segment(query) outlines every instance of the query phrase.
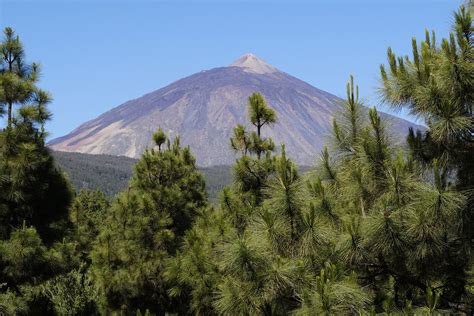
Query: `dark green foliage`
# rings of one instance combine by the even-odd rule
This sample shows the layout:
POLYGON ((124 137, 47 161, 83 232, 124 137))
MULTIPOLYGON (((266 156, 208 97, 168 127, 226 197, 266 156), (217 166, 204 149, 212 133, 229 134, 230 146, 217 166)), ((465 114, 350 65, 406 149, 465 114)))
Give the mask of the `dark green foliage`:
MULTIPOLYGON (((52 153, 57 166, 66 173, 70 182, 79 193, 82 189, 91 190, 99 190, 105 193, 108 198, 112 198, 118 193, 126 188, 132 176, 133 166, 138 160, 122 156, 96 155, 52 151, 52 153)), ((211 202, 217 202, 219 195, 223 188, 232 183, 233 179, 232 170, 232 166, 224 165, 204 167, 198 167, 205 179, 207 193, 211 202)), ((306 171, 311 168, 308 166, 300 166, 302 171, 306 171)))
POLYGON ((202 173, 205 179, 206 189, 210 202, 217 203, 220 194, 223 189, 227 186, 232 183, 233 179, 232 172, 232 167, 227 165, 218 165, 220 166, 202 167, 198 168, 202 173))
POLYGON ((68 209, 72 196, 68 183, 56 167, 48 150, 41 141, 35 142, 35 134, 25 138, 24 131, 20 131, 23 126, 16 126, 0 133, 0 189, 3 193, 0 197, 0 217, 2 223, 9 223, 0 227, 2 238, 6 238, 14 227, 20 227, 25 220, 28 225, 34 225, 42 237, 48 243, 62 237, 68 221, 68 209))
POLYGON ((120 310, 130 312, 142 308, 148 308, 152 311, 162 313, 167 309, 179 309, 185 306, 174 306, 167 294, 167 285, 162 275, 166 259, 174 253, 184 233, 191 225, 193 217, 207 204, 203 177, 197 170, 194 159, 188 148, 181 148, 178 137, 172 144, 168 141, 166 147, 158 150, 148 148, 136 165, 134 174, 127 189, 119 195, 105 214, 104 223, 100 228, 100 232, 91 254, 92 262, 91 272, 102 294, 103 311, 120 310))
MULTIPOLYGON (((13 123, 13 117, 14 105, 23 105, 27 102, 33 99, 35 94, 39 94, 35 86, 38 76, 38 64, 27 65, 25 61, 25 56, 22 44, 18 36, 16 36, 12 28, 7 27, 4 31, 4 37, 2 40, 0 48, 1 55, 0 64, 0 114, 4 114, 6 108, 8 119, 7 124, 7 128, 11 128, 13 123)), ((23 110, 33 110, 34 113, 35 107, 24 107, 23 110)))
MULTIPOLYGON (((173 233, 178 237, 182 236, 185 230, 190 227, 192 219, 198 210, 202 208, 206 203, 207 199, 205 192, 205 185, 203 176, 197 169, 194 158, 191 153, 189 147, 181 148, 179 138, 176 138, 172 145, 168 140, 167 149, 156 151, 153 149, 147 149, 135 166, 135 172, 132 178, 130 187, 138 190, 149 196, 153 203, 153 207, 170 216, 173 224, 172 229, 173 233)), ((160 130, 155 136, 161 136, 160 130)), ((156 146, 161 146, 157 142, 156 146)))
POLYGON ((23 227, 12 232, 11 236, 8 240, 2 241, 0 246, 2 255, 3 271, 3 279, 9 284, 20 284, 31 279, 33 277, 41 274, 44 270, 44 265, 48 263, 47 253, 47 249, 43 244, 41 239, 34 228, 23 226, 23 227))
POLYGON ((167 139, 166 135, 160 127, 157 132, 153 134, 152 139, 153 137, 153 140, 158 147, 158 150, 161 151, 161 146, 165 143, 167 139))
POLYGON ((79 263, 75 254, 75 245, 64 238, 71 227, 68 216, 72 193, 66 180, 56 167, 52 157, 44 142, 45 136, 44 123, 51 117, 46 107, 51 99, 48 93, 36 87, 39 70, 38 64, 27 65, 21 42, 11 28, 6 28, 4 37, 0 43, 0 109, 7 108, 7 126, 0 131, 0 277, 3 283, 0 293, 0 301, 6 312, 14 314, 45 314, 51 312, 52 305, 41 291, 41 284, 58 274, 66 272, 79 263), (15 113, 14 105, 18 107, 15 113))
MULTIPOLYGON (((96 155, 52 151, 57 166, 61 168, 67 174, 69 179, 78 192, 83 189, 92 190, 99 190, 103 192, 110 198, 126 188, 132 176, 133 166, 138 160, 122 156, 96 155)), ((218 196, 223 188, 232 182, 232 166, 221 165, 220 166, 202 167, 198 167, 204 176, 206 184, 206 190, 210 201, 215 202, 218 200, 218 196)), ((310 167, 301 167, 306 170, 310 167)))
POLYGON ((129 181, 132 175, 133 170, 133 166, 138 160, 121 156, 97 155, 52 151, 56 163, 67 175, 69 180, 78 193, 83 189, 90 190, 100 190, 110 198, 114 197, 118 193, 127 187, 129 181))
POLYGON ((74 226, 73 235, 74 240, 77 245, 77 250, 80 255, 82 260, 89 261, 88 256, 92 248, 93 243, 99 232, 99 228, 103 225, 103 221, 105 218, 105 213, 110 204, 102 191, 93 191, 83 190, 75 197, 70 210, 70 219, 74 226))
POLYGON ((8 238, 12 228, 20 227, 25 220, 27 225, 34 225, 44 240, 48 242, 60 237, 62 231, 67 220, 67 208, 72 197, 66 181, 60 172, 55 168, 52 157, 44 144, 45 133, 43 126, 49 115, 46 105, 50 100, 48 93, 39 89, 35 86, 39 73, 39 66, 35 64, 28 65, 25 60, 22 44, 11 28, 6 28, 4 37, 0 43, 1 56, 0 61, 0 105, 8 107, 8 125, 0 134, 0 193, 0 219, 3 224, 0 228, 0 238, 8 238), (13 105, 20 105, 17 115, 13 112, 13 105))
MULTIPOLYGON (((396 106, 405 106, 427 121, 428 131, 408 132, 408 149, 392 144, 382 119, 375 108, 363 112, 352 76, 347 85, 347 98, 333 123, 332 145, 323 149, 318 166, 303 175, 287 156, 283 143, 279 154, 274 153, 274 142, 263 134, 276 120, 276 115, 258 92, 249 97, 250 130, 241 124, 234 129, 231 146, 240 155, 233 167, 233 181, 222 189, 218 205, 208 206, 204 180, 188 147, 182 148, 177 137, 172 144, 160 128, 153 136, 154 148, 148 148, 136 164, 128 186, 109 203, 104 192, 83 190, 77 195, 67 213, 71 196, 67 183, 53 165, 52 159, 44 145, 44 122, 49 116, 45 106, 51 97, 33 85, 37 69, 12 60, 23 60, 21 46, 8 29, 2 46, 3 58, 1 103, 11 118, 6 129, 0 133, 0 213, 2 217, 0 243, 0 314, 123 314, 270 315, 391 315, 472 314, 474 271, 472 251, 472 147, 473 124, 472 109, 472 28, 470 14, 462 7, 455 15, 453 34, 438 47, 433 36, 428 34, 420 49, 414 39, 412 58, 398 58, 389 50, 389 71, 381 67, 384 99, 396 106), (13 104, 20 106, 17 115, 9 110, 13 104), (21 81, 25 84, 11 84, 11 78, 21 81), (20 94, 31 88, 26 98, 20 94)), ((93 165, 99 166, 104 157, 58 153, 62 157, 93 157, 88 163, 75 164, 77 174, 93 165)), ((131 160, 116 168, 126 171, 131 166, 131 160)), ((218 176, 226 178, 226 167, 219 167, 218 176)))
POLYGON ((261 136, 261 129, 263 126, 275 123, 276 119, 276 114, 272 109, 268 107, 265 100, 261 94, 256 92, 252 94, 249 98, 249 114, 250 122, 256 127, 258 136, 261 136))
POLYGON ((56 243, 50 248, 46 247, 37 232, 33 227, 22 226, 22 227, 12 232, 10 238, 0 242, 1 258, 0 256, 1 277, 4 282, 4 286, 0 295, 0 302, 8 309, 20 314, 39 314, 50 313, 53 307, 42 290, 43 284, 49 279, 57 275, 68 271, 79 264, 78 259, 75 254, 76 250, 74 244, 65 241, 56 243))
POLYGON ((273 124, 276 120, 276 115, 274 111, 268 107, 262 95, 258 93, 253 93, 248 99, 248 110, 251 123, 258 131, 248 132, 244 126, 237 126, 234 130, 234 135, 231 139, 231 144, 234 150, 242 155, 236 162, 233 171, 234 171, 236 188, 243 194, 243 198, 248 199, 249 203, 255 205, 259 205, 263 199, 262 192, 264 183, 274 168, 273 159, 271 154, 274 149, 274 144, 272 140, 263 137, 262 132, 262 128, 266 125, 273 124))

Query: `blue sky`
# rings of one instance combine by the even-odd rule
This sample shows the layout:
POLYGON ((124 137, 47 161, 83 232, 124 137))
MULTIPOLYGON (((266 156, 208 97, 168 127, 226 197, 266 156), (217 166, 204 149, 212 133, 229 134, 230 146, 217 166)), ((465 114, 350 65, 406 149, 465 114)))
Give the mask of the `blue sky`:
POLYGON ((397 54, 410 54, 412 36, 423 38, 425 28, 436 30, 439 38, 449 33, 453 12, 463 1, 457 0, 344 1, 340 0, 327 1, 269 0, 239 1, 226 0, 216 1, 150 1, 142 0, 128 1, 116 0, 80 1, 0 0, 0 27, 12 26, 24 42, 28 60, 41 62, 43 72, 40 86, 53 94, 54 101, 51 106, 54 116, 48 127, 52 137, 62 136, 82 123, 126 101, 162 87, 178 79, 202 70, 227 65, 245 53, 253 53, 274 66, 319 88, 340 96, 345 95, 345 83, 350 73, 354 75, 361 89, 361 96, 371 105, 381 106, 376 94, 379 64, 385 62, 387 46, 391 46, 397 54))

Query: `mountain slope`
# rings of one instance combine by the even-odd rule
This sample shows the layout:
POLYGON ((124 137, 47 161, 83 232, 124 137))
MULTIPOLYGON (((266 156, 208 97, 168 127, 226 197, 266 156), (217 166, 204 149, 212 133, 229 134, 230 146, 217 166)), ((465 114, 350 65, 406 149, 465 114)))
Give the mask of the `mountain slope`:
MULTIPOLYGON (((177 81, 165 87, 123 104, 78 127, 69 134, 51 141, 49 145, 55 150, 96 154, 124 155, 137 158, 151 142, 151 135, 158 127, 162 127, 171 137, 180 135, 182 144, 190 145, 199 165, 204 166, 230 164, 236 159, 229 145, 229 138, 235 125, 247 123, 247 97, 255 91, 261 92, 265 97, 269 105, 277 112, 278 121, 273 127, 264 129, 264 135, 272 137, 276 144, 285 143, 290 156, 299 164, 311 164, 325 142, 333 117, 340 108, 340 98, 312 86, 275 68, 253 55, 249 54, 242 57, 229 66, 203 71, 177 81)), ((391 121, 391 132, 404 138, 411 123, 385 114, 391 121)))

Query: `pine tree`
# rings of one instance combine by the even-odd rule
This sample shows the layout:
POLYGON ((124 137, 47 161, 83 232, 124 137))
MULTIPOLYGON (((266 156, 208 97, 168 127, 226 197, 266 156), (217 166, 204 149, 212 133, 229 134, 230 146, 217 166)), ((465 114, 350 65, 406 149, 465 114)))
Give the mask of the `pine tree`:
MULTIPOLYGON (((310 251, 318 248, 311 245, 316 240, 326 245, 326 240, 317 228, 306 207, 304 183, 292 162, 287 158, 283 145, 281 155, 275 158, 271 154, 270 147, 266 147, 259 157, 258 151, 265 147, 261 144, 273 144, 271 140, 262 138, 265 119, 257 119, 252 122, 259 131, 249 133, 244 126, 237 126, 231 139, 232 148, 241 155, 235 166, 235 184, 223 190, 219 207, 215 209, 209 209, 198 217, 195 223, 184 239, 184 243, 176 257, 168 261, 165 277, 174 285, 170 292, 173 296, 190 299, 190 307, 195 313, 216 314, 259 314, 268 315, 289 313, 299 305, 299 298, 297 294, 303 285, 310 282, 311 274, 305 269, 314 267, 311 261, 305 259, 318 257, 310 251), (261 172, 260 177, 256 175, 256 170, 261 172)), ((262 107, 264 100, 255 94, 250 98, 249 117, 259 117, 254 112, 267 113, 270 121, 275 121, 274 114, 262 107)))
MULTIPOLYGON (((404 311, 435 311, 452 305, 452 297, 461 298, 466 277, 458 260, 453 259, 461 248, 455 246, 460 237, 458 224, 467 201, 465 195, 443 185, 441 170, 435 162, 427 171, 400 147, 394 146, 387 137, 383 121, 375 108, 365 112, 357 97, 358 89, 351 77, 347 87, 348 97, 334 123, 332 148, 323 150, 320 163, 313 173, 301 177, 282 146, 281 156, 273 157, 267 152, 266 156, 272 167, 255 190, 246 190, 244 178, 236 171, 236 185, 223 190, 219 209, 210 209, 199 215, 194 225, 185 237, 183 245, 175 258, 167 260, 165 278, 174 285, 170 290, 171 295, 189 302, 190 308, 197 313, 216 314, 285 314, 293 312, 304 314, 362 313, 370 310, 388 313, 404 311), (426 182, 426 172, 432 172, 435 182, 426 182), (255 192, 260 192, 259 199, 255 198, 255 192), (434 293, 426 289, 436 288, 434 293)), ((266 160, 253 150, 251 134, 242 126, 237 126, 230 144, 241 156, 235 164, 238 171, 243 161, 257 164, 266 160)))
POLYGON ((449 247, 455 248, 456 268, 450 272, 458 275, 449 290, 453 292, 444 291, 442 298, 449 294, 457 298, 463 291, 462 279, 472 251, 474 232, 474 214, 472 189, 474 188, 474 125, 473 106, 474 88, 473 75, 474 67, 473 58, 474 50, 473 46, 472 3, 462 6, 454 15, 454 21, 449 38, 442 39, 440 44, 437 43, 435 33, 426 31, 425 39, 419 44, 415 38, 412 39, 412 56, 397 57, 392 50, 388 48, 388 69, 382 64, 380 69, 382 81, 381 94, 386 102, 396 108, 406 108, 413 114, 424 120, 428 128, 426 131, 409 131, 408 139, 412 156, 426 167, 436 166, 436 190, 440 193, 458 191, 468 193, 469 199, 462 212, 462 216, 458 219, 461 224, 462 237, 449 247))
POLYGON ((23 104, 31 100, 35 91, 35 86, 38 76, 38 64, 29 65, 25 63, 25 55, 22 44, 12 28, 7 27, 4 31, 4 37, 0 46, 1 57, 0 62, 0 109, 7 107, 8 124, 7 127, 11 129, 13 121, 13 106, 16 104, 23 104))
POLYGON ((297 315, 318 315, 351 314, 359 314, 363 311, 368 309, 371 299, 369 291, 363 288, 358 284, 356 275, 345 276, 338 272, 336 266, 328 262, 320 271, 320 274, 314 278, 314 284, 311 289, 305 292, 303 296, 302 305, 296 312, 297 315))
POLYGON ((106 211, 109 206, 109 202, 103 192, 99 191, 81 190, 77 196, 74 199, 70 209, 70 219, 74 228, 73 239, 77 244, 77 251, 81 254, 82 260, 91 261, 88 257, 95 239, 104 220, 106 211))
POLYGON ((22 227, 12 231, 9 239, 0 241, 0 248, 1 252, 0 261, 0 265, 1 269, 0 274, 4 284, 0 293, 0 305, 5 302, 4 306, 14 314, 31 314, 35 315, 48 314, 52 312, 53 304, 43 290, 49 280, 71 270, 79 265, 79 259, 76 255, 75 244, 67 241, 56 242, 53 246, 49 247, 46 246, 35 228, 24 224, 22 227))
POLYGON ((0 133, 0 278, 4 284, 0 291, 0 302, 6 302, 6 309, 13 314, 41 314, 51 313, 52 304, 41 290, 43 283, 58 274, 65 273, 79 264, 75 251, 75 245, 66 238, 70 228, 68 213, 72 195, 70 187, 60 170, 56 168, 52 157, 45 143, 46 132, 44 124, 51 116, 46 105, 52 100, 50 95, 36 86, 39 73, 39 65, 34 63, 30 65, 26 63, 22 44, 11 28, 6 28, 0 45, 0 110, 7 108, 7 126, 0 133))
POLYGON ((91 278, 78 268, 65 274, 59 275, 47 281, 42 287, 43 293, 51 302, 53 306, 55 314, 60 315, 93 315, 97 313, 96 303, 98 296, 97 290, 91 278))
POLYGON ((171 297, 178 300, 185 308, 187 312, 199 315, 212 315, 216 314, 214 306, 215 294, 217 290, 217 286, 222 276, 217 267, 218 255, 217 253, 218 247, 217 243, 231 228, 226 219, 224 214, 213 208, 209 208, 197 216, 192 228, 187 232, 183 239, 183 243, 177 253, 172 257, 167 260, 165 269, 164 276, 171 286, 168 292, 171 297))
MULTIPOLYGON (((359 277, 359 282, 374 289, 375 307, 390 312, 402 309, 407 299, 419 307, 422 303, 426 287, 441 283, 447 295, 439 297, 446 302, 453 293, 463 288, 464 273, 459 270, 459 261, 452 258, 459 248, 455 245, 459 239, 458 225, 462 208, 467 204, 465 196, 442 185, 442 177, 436 163, 432 167, 435 183, 426 183, 423 171, 418 164, 390 143, 385 135, 383 122, 375 109, 370 110, 363 126, 359 125, 358 137, 347 137, 352 130, 354 107, 344 107, 345 113, 334 125, 335 156, 331 159, 327 149, 323 151, 321 164, 317 172, 319 177, 310 188, 316 209, 339 235, 336 239, 335 255, 344 268, 356 271, 359 277), (391 296, 384 290, 390 283, 392 288, 391 296)), ((350 83, 348 91, 352 90, 350 83)))
POLYGON ((69 186, 60 171, 54 166, 53 159, 45 145, 45 137, 44 124, 50 117, 47 106, 51 99, 48 93, 37 88, 35 84, 39 74, 39 64, 26 64, 22 44, 11 28, 5 28, 5 37, 0 44, 1 55, 0 64, 0 104, 8 106, 8 124, 6 129, 0 132, 0 197, 0 215, 3 224, 0 228, 0 234, 1 238, 7 238, 12 228, 21 226, 24 221, 36 228, 46 242, 55 241, 64 231, 64 226, 67 222, 67 211, 71 198, 69 186), (13 108, 16 104, 20 105, 17 116, 13 116, 13 108))
POLYGON ((242 192, 251 205, 260 205, 262 201, 262 191, 268 177, 274 170, 274 163, 271 154, 274 149, 274 142, 269 138, 264 138, 262 134, 262 127, 273 124, 276 120, 276 113, 267 104, 262 95, 258 93, 253 93, 248 99, 248 109, 250 121, 257 131, 247 132, 245 127, 240 125, 234 128, 234 135, 231 139, 231 143, 232 147, 236 152, 240 152, 242 156, 237 160, 234 167, 235 181, 238 190, 242 192))
POLYGON ((121 193, 106 212, 98 237, 91 254, 92 261, 91 272, 102 293, 102 304, 105 311, 121 310, 134 313, 137 309, 149 308, 151 312, 159 313, 176 310, 184 307, 174 303, 168 296, 168 286, 163 276, 166 260, 175 252, 183 237, 184 232, 191 227, 194 216, 207 204, 203 177, 197 170, 194 159, 188 147, 182 148, 177 137, 172 144, 168 140, 165 148, 160 148, 164 141, 160 131, 153 137, 159 150, 152 148, 146 150, 136 165, 134 174, 128 189, 121 193))
POLYGON ((472 169, 463 169, 472 166, 467 158, 472 156, 472 148, 473 111, 472 107, 473 89, 472 77, 473 65, 472 59, 473 51, 472 43, 473 39, 472 18, 468 9, 462 7, 454 15, 453 31, 448 39, 443 39, 439 47, 436 42, 435 32, 430 35, 427 30, 425 39, 419 46, 415 38, 412 39, 413 57, 397 57, 390 48, 388 49, 389 71, 381 64, 381 71, 382 83, 381 94, 386 102, 396 107, 406 107, 411 113, 424 119, 429 129, 423 134, 416 134, 411 130, 409 139, 412 149, 427 162, 438 159, 444 176, 444 183, 448 180, 447 176, 450 171, 458 171, 459 177, 459 185, 463 188, 472 187, 472 169))

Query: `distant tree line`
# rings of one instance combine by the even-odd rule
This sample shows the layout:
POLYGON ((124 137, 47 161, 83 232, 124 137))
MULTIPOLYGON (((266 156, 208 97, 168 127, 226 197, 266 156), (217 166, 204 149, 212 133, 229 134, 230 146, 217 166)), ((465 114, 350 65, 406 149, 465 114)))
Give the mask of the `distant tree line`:
POLYGON ((57 165, 60 168, 66 173, 70 182, 77 191, 86 190, 100 190, 107 196, 112 197, 126 188, 133 172, 133 167, 137 160, 132 158, 121 156, 99 155, 91 155, 72 152, 65 152, 53 151, 52 154, 57 165))
POLYGON ((113 315, 171 314, 222 315, 278 315, 401 314, 405 315, 472 314, 474 310, 474 215, 473 25, 469 10, 462 6, 454 15, 453 32, 438 43, 434 33, 427 32, 424 41, 412 40, 413 56, 398 56, 389 48, 387 65, 380 66, 381 80, 380 94, 387 103, 397 108, 404 108, 426 122, 426 131, 408 131, 406 146, 394 145, 376 108, 364 111, 359 98, 359 90, 352 77, 347 84, 347 96, 333 122, 332 141, 321 153, 319 162, 312 171, 302 174, 286 154, 284 143, 277 146, 265 135, 278 118, 260 93, 253 93, 248 100, 250 128, 239 125, 234 128, 230 146, 238 156, 232 168, 233 181, 221 191, 218 205, 209 204, 204 179, 189 148, 181 146, 179 138, 171 139, 160 129, 153 135, 154 144, 146 150, 136 164, 128 186, 110 201, 102 191, 84 190, 75 195, 45 145, 45 123, 50 117, 47 107, 51 95, 37 87, 39 65, 26 63, 21 41, 10 28, 6 28, 0 47, 0 109, 6 116, 6 125, 0 133, 0 314, 113 315))
MULTIPOLYGON (((99 190, 104 192, 110 199, 127 187, 133 173, 133 167, 137 160, 132 158, 121 156, 95 155, 54 151, 52 153, 57 166, 63 170, 67 175, 68 179, 77 191, 84 189, 91 190, 99 190)), ((204 176, 206 184, 206 191, 211 202, 217 202, 220 191, 232 182, 232 167, 228 165, 216 165, 218 166, 198 167, 204 176)), ((308 166, 301 166, 302 170, 309 170, 308 166)))

